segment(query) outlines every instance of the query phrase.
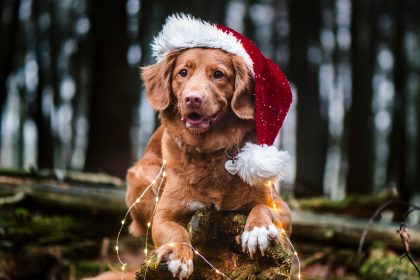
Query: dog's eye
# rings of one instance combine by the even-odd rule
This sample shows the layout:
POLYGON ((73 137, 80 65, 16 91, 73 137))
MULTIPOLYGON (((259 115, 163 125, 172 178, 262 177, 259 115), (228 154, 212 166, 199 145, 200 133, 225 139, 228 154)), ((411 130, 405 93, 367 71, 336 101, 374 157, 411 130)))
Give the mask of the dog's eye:
POLYGON ((179 73, 179 74, 181 77, 185 77, 189 74, 188 73, 187 69, 181 69, 179 73))
POLYGON ((218 79, 220 79, 224 77, 224 76, 223 72, 216 70, 213 74, 213 78, 218 79))

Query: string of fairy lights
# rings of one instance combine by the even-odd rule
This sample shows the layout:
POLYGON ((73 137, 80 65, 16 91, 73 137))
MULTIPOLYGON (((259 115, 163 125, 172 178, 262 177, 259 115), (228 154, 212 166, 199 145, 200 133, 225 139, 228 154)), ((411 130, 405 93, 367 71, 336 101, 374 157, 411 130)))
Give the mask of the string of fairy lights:
MULTIPOLYGON (((148 243, 150 230, 153 218, 156 211, 159 200, 160 191, 166 176, 165 168, 166 160, 163 160, 162 165, 156 177, 144 190, 141 194, 128 209, 125 214, 123 219, 121 221, 121 225, 117 235, 115 250, 121 266, 121 279, 124 280, 124 273, 128 262, 123 261, 119 253, 119 245, 120 237, 128 216, 130 214, 133 207, 140 203, 145 194, 151 189, 155 192, 155 202, 151 217, 147 224, 144 252, 147 259, 148 255, 148 243), (153 188, 157 185, 157 191, 153 188)), ((157 255, 165 246, 174 247, 178 245, 191 247, 195 255, 199 257, 212 268, 215 273, 220 275, 225 278, 231 280, 231 278, 217 268, 189 243, 176 243, 170 242, 159 247, 153 254, 157 255)), ((280 232, 284 235, 285 239, 290 246, 293 254, 297 260, 298 268, 298 279, 301 279, 301 273, 300 262, 298 254, 284 229, 280 229, 280 232)), ((277 209, 275 202, 273 193, 274 191, 272 181, 267 184, 270 190, 271 201, 273 209, 277 209)), ((151 257, 147 262, 146 270, 144 274, 144 279, 146 279, 147 271, 151 261, 151 257)))

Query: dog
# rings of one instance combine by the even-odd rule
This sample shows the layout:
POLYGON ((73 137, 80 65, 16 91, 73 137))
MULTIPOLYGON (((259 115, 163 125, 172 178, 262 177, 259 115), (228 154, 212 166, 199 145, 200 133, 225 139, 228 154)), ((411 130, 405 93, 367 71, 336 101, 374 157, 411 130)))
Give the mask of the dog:
POLYGON ((145 150, 143 157, 128 170, 126 199, 127 205, 131 206, 145 189, 157 176, 165 159, 166 175, 164 183, 161 189, 160 198, 154 216, 155 194, 151 191, 146 193, 141 202, 132 208, 130 231, 135 236, 143 235, 147 229, 147 224, 153 214, 152 235, 155 246, 161 248, 158 252, 158 261, 165 260, 174 277, 187 278, 193 273, 193 250, 179 243, 191 243, 185 226, 196 210, 211 206, 220 211, 234 211, 238 210, 250 212, 241 239, 243 249, 253 256, 259 251, 263 254, 270 244, 282 241, 279 232, 282 228, 289 236, 291 232, 291 213, 286 203, 274 191, 273 198, 276 208, 271 208, 270 189, 251 186, 239 177, 226 171, 224 163, 248 142, 256 142, 257 136, 254 119, 255 105, 252 76, 242 57, 216 48, 195 47, 182 50, 171 51, 160 61, 152 65, 142 68, 141 74, 146 90, 146 97, 150 105, 159 112, 161 124, 151 138, 145 150), (170 243, 174 246, 163 246, 170 243))

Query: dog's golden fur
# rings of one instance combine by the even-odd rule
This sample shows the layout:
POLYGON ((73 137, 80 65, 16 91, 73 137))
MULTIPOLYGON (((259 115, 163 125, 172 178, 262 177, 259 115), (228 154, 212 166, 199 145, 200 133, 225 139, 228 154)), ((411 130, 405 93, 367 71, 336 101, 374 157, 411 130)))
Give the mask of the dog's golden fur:
MULTIPOLYGON (((243 60, 239 57, 217 49, 194 48, 170 53, 165 60, 142 69, 142 77, 145 83, 147 98, 151 106, 160 113, 161 125, 150 139, 142 159, 128 170, 127 179, 128 186, 126 200, 128 206, 132 205, 137 198, 156 177, 165 158, 167 175, 153 220, 152 229, 153 240, 157 247, 169 243, 190 243, 188 232, 184 226, 197 208, 213 206, 220 211, 243 210, 249 214, 244 232, 249 232, 256 228, 267 228, 271 225, 284 229, 289 235, 291 231, 291 216, 287 204, 274 192, 276 209, 270 208, 272 204, 269 188, 250 187, 237 176, 229 174, 224 168, 224 164, 228 159, 226 152, 233 154, 248 141, 256 142, 256 133, 253 119, 254 109, 252 93, 252 80, 243 60), (198 92, 202 98, 201 105, 192 109, 184 102, 187 92, 198 92), (193 111, 209 121, 202 124, 189 126, 182 119, 193 111), (180 75, 182 69, 187 70, 187 75, 180 75)), ((192 251, 188 246, 176 245, 159 250, 159 259, 178 260, 182 265, 171 269, 174 275, 181 278, 188 277, 192 271, 192 251)), ((155 201, 155 194, 150 190, 131 211, 132 223, 129 231, 135 235, 141 235, 145 233, 147 223, 151 217, 155 201)), ((276 236, 278 242, 282 238, 276 236)))

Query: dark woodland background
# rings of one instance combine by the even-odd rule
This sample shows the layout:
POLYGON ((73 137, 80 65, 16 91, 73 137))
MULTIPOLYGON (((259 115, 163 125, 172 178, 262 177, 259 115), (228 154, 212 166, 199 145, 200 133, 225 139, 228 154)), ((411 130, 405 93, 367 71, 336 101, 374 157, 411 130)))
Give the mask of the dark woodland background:
POLYGON ((326 195, 333 198, 341 198, 346 194, 369 194, 385 188, 395 187, 406 201, 419 192, 420 159, 420 95, 420 2, 415 0, 355 1, 342 0, 288 1, 284 0, 214 1, 152 1, 72 0, 58 1, 36 0, 1 0, 0 5, 1 20, 0 31, 0 48, 1 166, 16 168, 50 168, 101 171, 123 177, 126 170, 139 156, 156 124, 156 118, 142 99, 138 67, 152 63, 149 45, 167 16, 175 12, 183 12, 232 27, 244 33, 284 70, 294 89, 295 94, 294 105, 283 129, 281 145, 294 156, 287 182, 294 183, 296 196, 326 195))
MULTIPOLYGON (((0 168, 33 170, 44 169, 102 172, 123 178, 127 169, 139 157, 151 134, 158 124, 158 118, 145 101, 139 76, 139 67, 153 63, 149 45, 168 15, 177 12, 189 13, 212 22, 224 24, 241 32, 251 39, 283 69, 294 90, 294 102, 276 144, 291 154, 292 158, 283 187, 297 197, 323 197, 336 200, 355 195, 374 195, 389 190, 396 191, 400 199, 419 204, 420 197, 420 0, 233 0, 194 1, 134 0, 0 0, 0 168)), ((418 224, 418 217, 413 212, 412 221, 418 224)))

